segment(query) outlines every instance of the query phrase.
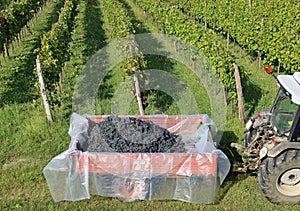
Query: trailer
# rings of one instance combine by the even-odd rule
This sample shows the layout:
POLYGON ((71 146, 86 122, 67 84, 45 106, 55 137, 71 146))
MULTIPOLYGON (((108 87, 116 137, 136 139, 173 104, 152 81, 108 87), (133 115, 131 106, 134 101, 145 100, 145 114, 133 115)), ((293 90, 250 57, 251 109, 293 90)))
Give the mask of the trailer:
POLYGON ((217 144, 213 142, 213 135, 216 131, 213 121, 206 115, 199 114, 195 115, 159 115, 131 116, 127 115, 119 116, 121 118, 134 118, 146 121, 150 121, 181 137, 184 143, 185 148, 185 152, 149 153, 141 152, 131 153, 109 152, 91 152, 82 150, 87 143, 91 129, 95 125, 105 120, 109 116, 105 115, 98 116, 92 115, 83 115, 73 114, 71 120, 69 133, 71 138, 70 148, 52 159, 44 169, 44 174, 54 201, 77 200, 88 199, 92 195, 98 195, 106 197, 116 197, 123 201, 148 200, 179 200, 194 203, 212 203, 216 195, 230 168, 230 162, 224 153, 216 147, 217 144))

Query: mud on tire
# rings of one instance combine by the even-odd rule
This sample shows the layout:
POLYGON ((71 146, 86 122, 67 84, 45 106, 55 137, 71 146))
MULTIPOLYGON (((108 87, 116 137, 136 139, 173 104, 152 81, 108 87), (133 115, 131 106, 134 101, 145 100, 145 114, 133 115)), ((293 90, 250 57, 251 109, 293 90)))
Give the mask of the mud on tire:
POLYGON ((258 174, 258 181, 259 187, 263 195, 270 201, 277 204, 300 204, 300 150, 287 150, 282 153, 274 158, 267 158, 262 161, 259 167, 258 174))

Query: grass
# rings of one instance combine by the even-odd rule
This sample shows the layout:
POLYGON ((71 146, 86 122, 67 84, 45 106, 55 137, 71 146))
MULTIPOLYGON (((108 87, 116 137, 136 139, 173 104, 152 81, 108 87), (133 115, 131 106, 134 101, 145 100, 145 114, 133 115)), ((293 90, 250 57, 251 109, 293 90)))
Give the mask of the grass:
MULTIPOLYGON (((31 89, 26 90, 27 85, 22 87, 22 95, 14 100, 9 100, 9 96, 0 94, 2 102, 0 109, 0 189, 0 210, 131 210, 299 210, 300 206, 276 205, 269 202, 261 194, 256 181, 256 174, 249 174, 230 172, 225 181, 221 186, 214 203, 209 205, 166 200, 162 201, 147 201, 123 202, 117 199, 97 196, 91 196, 92 199, 72 202, 68 201, 55 203, 52 198, 42 172, 44 168, 51 159, 68 148, 70 140, 68 133, 69 123, 69 117, 59 111, 53 114, 54 122, 47 122, 41 99, 33 101, 30 97, 25 101, 19 101, 25 96, 31 96, 31 89)), ((275 80, 261 71, 258 71, 257 64, 246 56, 237 61, 243 71, 247 73, 243 80, 244 94, 248 117, 263 109, 270 108, 277 89, 275 80)), ((227 120, 225 131, 221 144, 231 160, 239 159, 238 153, 230 149, 235 157, 231 157, 228 146, 233 141, 240 141, 243 136, 244 125, 235 117, 230 116, 227 120)), ((203 106, 206 100, 200 98, 205 95, 203 88, 200 92, 198 81, 192 74, 180 64, 172 61, 163 61, 172 63, 172 68, 166 69, 179 77, 182 81, 186 82, 194 94, 199 105, 203 106)), ((105 83, 100 86, 100 90, 104 87, 112 87, 111 91, 104 96, 99 93, 99 102, 98 113, 109 113, 110 94, 115 90, 122 79, 116 66, 110 73, 105 83)), ((34 32, 40 35, 46 28, 38 28, 50 22, 49 17, 53 17, 54 4, 50 4, 39 18, 40 24, 36 24, 34 32)), ((171 114, 178 112, 175 102, 171 102, 167 107, 163 101, 159 104, 148 108, 147 113, 158 111, 171 114)), ((131 1, 125 1, 131 6, 136 17, 144 23, 144 29, 154 31, 155 27, 142 18, 143 13, 138 11, 138 8, 134 7, 131 1)), ((19 58, 22 54, 22 49, 31 49, 38 43, 30 41, 24 43, 24 47, 20 46, 15 58, 19 58)), ((151 68, 163 69, 164 64, 157 59, 151 64, 151 68)), ((154 103, 162 93, 156 92, 149 93, 154 103)), ((204 113, 210 113, 207 103, 198 111, 204 113)), ((21 67, 20 72, 24 74, 24 65, 26 61, 17 64, 21 67)), ((138 112, 135 102, 132 102, 132 112, 138 112)), ((17 60, 11 59, 6 65, 16 64, 17 60)), ((8 88, 2 82, 0 83, 0 88, 8 88)), ((21 76, 18 83, 19 84, 25 79, 21 76)), ((6 78, 14 77, 13 73, 6 78)), ((162 100, 168 99, 166 95, 162 100)), ((32 40, 33 36, 28 38, 32 40)), ((33 79, 30 84, 34 83, 33 79)))

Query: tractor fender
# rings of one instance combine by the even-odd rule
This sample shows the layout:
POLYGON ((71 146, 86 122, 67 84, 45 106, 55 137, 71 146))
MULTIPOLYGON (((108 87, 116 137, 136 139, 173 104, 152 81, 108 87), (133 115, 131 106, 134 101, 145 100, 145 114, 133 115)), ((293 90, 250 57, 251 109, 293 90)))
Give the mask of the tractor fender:
POLYGON ((300 142, 281 142, 270 149, 268 150, 267 155, 268 157, 272 157, 273 158, 277 156, 282 152, 289 149, 293 149, 300 150, 300 142))

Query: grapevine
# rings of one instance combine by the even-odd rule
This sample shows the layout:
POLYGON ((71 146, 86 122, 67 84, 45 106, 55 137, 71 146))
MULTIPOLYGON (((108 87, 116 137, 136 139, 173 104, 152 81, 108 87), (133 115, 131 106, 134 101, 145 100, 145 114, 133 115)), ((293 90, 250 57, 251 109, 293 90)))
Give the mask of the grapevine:
POLYGON ((48 89, 48 93, 50 97, 50 102, 53 104, 60 104, 59 94, 61 91, 61 77, 64 63, 69 60, 70 56, 68 51, 69 47, 69 43, 71 40, 71 33, 73 29, 73 20, 74 20, 77 3, 79 1, 70 0, 66 0, 62 9, 61 9, 58 21, 53 25, 51 30, 43 35, 41 42, 41 48, 36 50, 40 53, 38 56, 42 61, 43 68, 44 74, 44 79, 48 89))
POLYGON ((215 72, 219 77, 225 89, 228 94, 227 97, 231 99, 236 103, 237 102, 235 81, 233 75, 234 71, 232 65, 235 61, 235 57, 229 52, 224 48, 216 43, 217 36, 214 32, 210 31, 206 31, 204 27, 196 22, 195 23, 195 19, 191 19, 187 14, 185 14, 179 4, 175 4, 171 1, 166 2, 156 1, 151 1, 151 3, 145 0, 137 0, 136 2, 138 6, 142 8, 146 12, 147 16, 152 18, 153 23, 156 23, 159 30, 171 35, 178 37, 185 41, 187 41, 192 44, 199 48, 209 59, 215 70, 215 72))
MULTIPOLYGON (((102 2, 102 9, 104 21, 104 27, 106 28, 107 34, 111 40, 116 39, 124 38, 135 33, 135 27, 132 17, 130 17, 126 8, 122 3, 116 0, 108 0, 102 2)), ((145 65, 145 61, 144 56, 140 51, 139 53, 138 45, 134 39, 127 39, 124 43, 124 39, 122 39, 122 43, 120 43, 120 48, 122 49, 122 53, 126 58, 122 66, 124 74, 124 77, 132 75, 132 69, 135 68, 137 72, 141 72, 145 65), (136 54, 133 56, 131 55, 136 54)))
MULTIPOLYGON (((118 46, 121 50, 122 57, 126 58, 122 62, 121 68, 123 75, 123 79, 125 82, 125 77, 132 76, 135 72, 141 75, 139 84, 144 84, 145 80, 142 74, 143 69, 146 65, 146 61, 143 53, 139 51, 139 47, 136 41, 131 35, 135 34, 136 30, 136 26, 133 18, 130 16, 125 4, 120 1, 116 0, 101 1, 101 10, 103 14, 104 27, 109 40, 120 40, 118 46)), ((137 94, 138 98, 137 100, 139 104, 140 113, 143 114, 143 110, 146 104, 146 98, 143 92, 140 92, 137 94)), ((134 88, 129 86, 128 91, 133 92, 134 88)), ((134 91, 138 92, 139 87, 134 91)), ((136 77, 136 75, 133 76, 136 77)))
POLYGON ((206 21, 208 26, 215 31, 229 38, 241 46, 240 47, 248 52, 254 52, 264 60, 264 62, 274 66, 279 66, 287 72, 292 72, 299 71, 300 67, 300 41, 299 37, 300 19, 300 15, 299 11, 300 5, 298 1, 272 1, 267 3, 266 1, 253 1, 250 5, 248 0, 243 1, 239 0, 201 1, 173 0, 174 4, 178 4, 180 8, 190 15, 188 16, 195 18, 202 23, 206 21))
POLYGON ((6 28, 6 24, 2 24, 0 23, 0 53, 3 49, 3 48, 4 43, 7 43, 11 41, 13 37, 17 35, 21 30, 33 16, 37 11, 46 1, 47 0, 23 0, 19 1, 9 1, 11 2, 6 1, 6 9, 0 10, 0 22, 4 22, 4 20, 7 24, 6 28))
POLYGON ((40 15, 36 17, 37 19, 33 22, 36 24, 31 27, 32 34, 27 34, 23 37, 23 41, 19 43, 16 47, 16 51, 11 53, 11 59, 7 60, 2 60, 0 66, 1 71, 0 78, 0 106, 2 105, 19 102, 20 103, 31 101, 38 98, 39 95, 38 90, 35 86, 35 83, 37 86, 37 78, 35 66, 36 65, 35 60, 36 58, 34 54, 35 49, 40 46, 40 39, 45 31, 48 31, 51 27, 51 23, 56 22, 58 18, 58 14, 57 12, 63 5, 63 0, 48 2, 42 11, 40 11, 40 15))

